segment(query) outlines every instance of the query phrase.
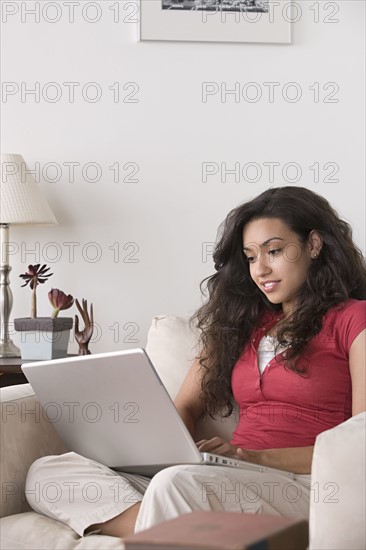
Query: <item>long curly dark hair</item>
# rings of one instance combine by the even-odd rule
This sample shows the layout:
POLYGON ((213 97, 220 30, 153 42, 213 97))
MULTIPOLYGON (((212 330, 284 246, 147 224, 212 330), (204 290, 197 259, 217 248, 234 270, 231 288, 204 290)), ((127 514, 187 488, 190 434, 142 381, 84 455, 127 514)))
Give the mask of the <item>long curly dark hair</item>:
POLYGON ((229 416, 233 409, 233 398, 231 386, 231 375, 233 368, 252 333, 266 312, 282 311, 282 304, 272 304, 251 278, 248 261, 243 252, 242 233, 247 223, 258 218, 278 218, 297 234, 301 243, 306 243, 312 230, 316 230, 323 239, 322 249, 318 259, 312 263, 308 271, 307 279, 300 289, 296 301, 296 308, 289 317, 280 323, 277 337, 280 344, 286 342, 291 344, 286 357, 285 367, 304 375, 296 366, 296 358, 305 353, 307 344, 321 329, 324 315, 330 309, 350 298, 366 299, 366 266, 362 253, 352 240, 352 230, 349 224, 341 219, 325 198, 303 187, 287 186, 267 190, 255 198, 233 209, 220 226, 213 256, 216 273, 202 281, 200 287, 203 295, 209 298, 189 320, 200 329, 200 363, 203 370, 202 391, 209 413, 229 416))

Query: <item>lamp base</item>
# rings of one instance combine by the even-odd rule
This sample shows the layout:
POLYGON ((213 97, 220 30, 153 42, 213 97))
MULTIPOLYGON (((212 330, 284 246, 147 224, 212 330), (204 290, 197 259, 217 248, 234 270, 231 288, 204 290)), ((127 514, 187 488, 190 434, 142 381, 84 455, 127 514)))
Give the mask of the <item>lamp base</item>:
POLYGON ((9 341, 0 344, 0 357, 9 357, 7 358, 16 357, 21 357, 20 349, 10 340, 7 340, 9 341))

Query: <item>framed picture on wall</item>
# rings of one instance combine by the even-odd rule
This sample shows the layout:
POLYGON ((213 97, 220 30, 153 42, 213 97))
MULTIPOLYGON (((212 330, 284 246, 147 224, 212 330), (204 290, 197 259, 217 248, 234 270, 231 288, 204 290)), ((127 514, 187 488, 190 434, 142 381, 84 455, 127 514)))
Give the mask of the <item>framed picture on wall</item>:
POLYGON ((185 41, 261 43, 278 43, 287 44, 291 43, 291 23, 293 19, 293 4, 291 0, 140 0, 140 40, 185 41))

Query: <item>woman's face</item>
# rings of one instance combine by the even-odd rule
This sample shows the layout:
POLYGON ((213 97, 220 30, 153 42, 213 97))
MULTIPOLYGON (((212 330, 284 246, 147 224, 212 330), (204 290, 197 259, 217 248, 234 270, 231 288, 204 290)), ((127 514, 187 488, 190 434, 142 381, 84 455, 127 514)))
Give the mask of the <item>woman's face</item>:
POLYGON ((282 304, 283 313, 287 315, 292 311, 298 291, 306 280, 308 271, 315 253, 319 251, 311 240, 304 245, 296 234, 281 220, 277 218, 262 218, 251 221, 243 229, 243 243, 244 253, 248 260, 250 273, 253 280, 272 304, 282 304))

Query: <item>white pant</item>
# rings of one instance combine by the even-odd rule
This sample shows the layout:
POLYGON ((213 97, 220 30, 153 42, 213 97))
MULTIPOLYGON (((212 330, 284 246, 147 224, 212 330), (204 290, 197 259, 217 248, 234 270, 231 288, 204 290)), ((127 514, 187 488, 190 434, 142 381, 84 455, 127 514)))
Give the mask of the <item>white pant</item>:
POLYGON ((292 517, 308 518, 310 495, 310 475, 297 475, 294 480, 286 475, 256 472, 222 466, 198 465, 180 465, 167 468, 156 474, 152 480, 146 477, 112 470, 103 465, 71 452, 58 456, 48 456, 36 460, 29 469, 26 484, 26 495, 29 503, 34 510, 66 524, 82 536, 86 528, 93 524, 102 523, 120 514, 135 503, 142 500, 140 511, 137 518, 135 531, 141 531, 161 522, 195 510, 216 511, 220 510, 250 513, 262 513, 292 517))

